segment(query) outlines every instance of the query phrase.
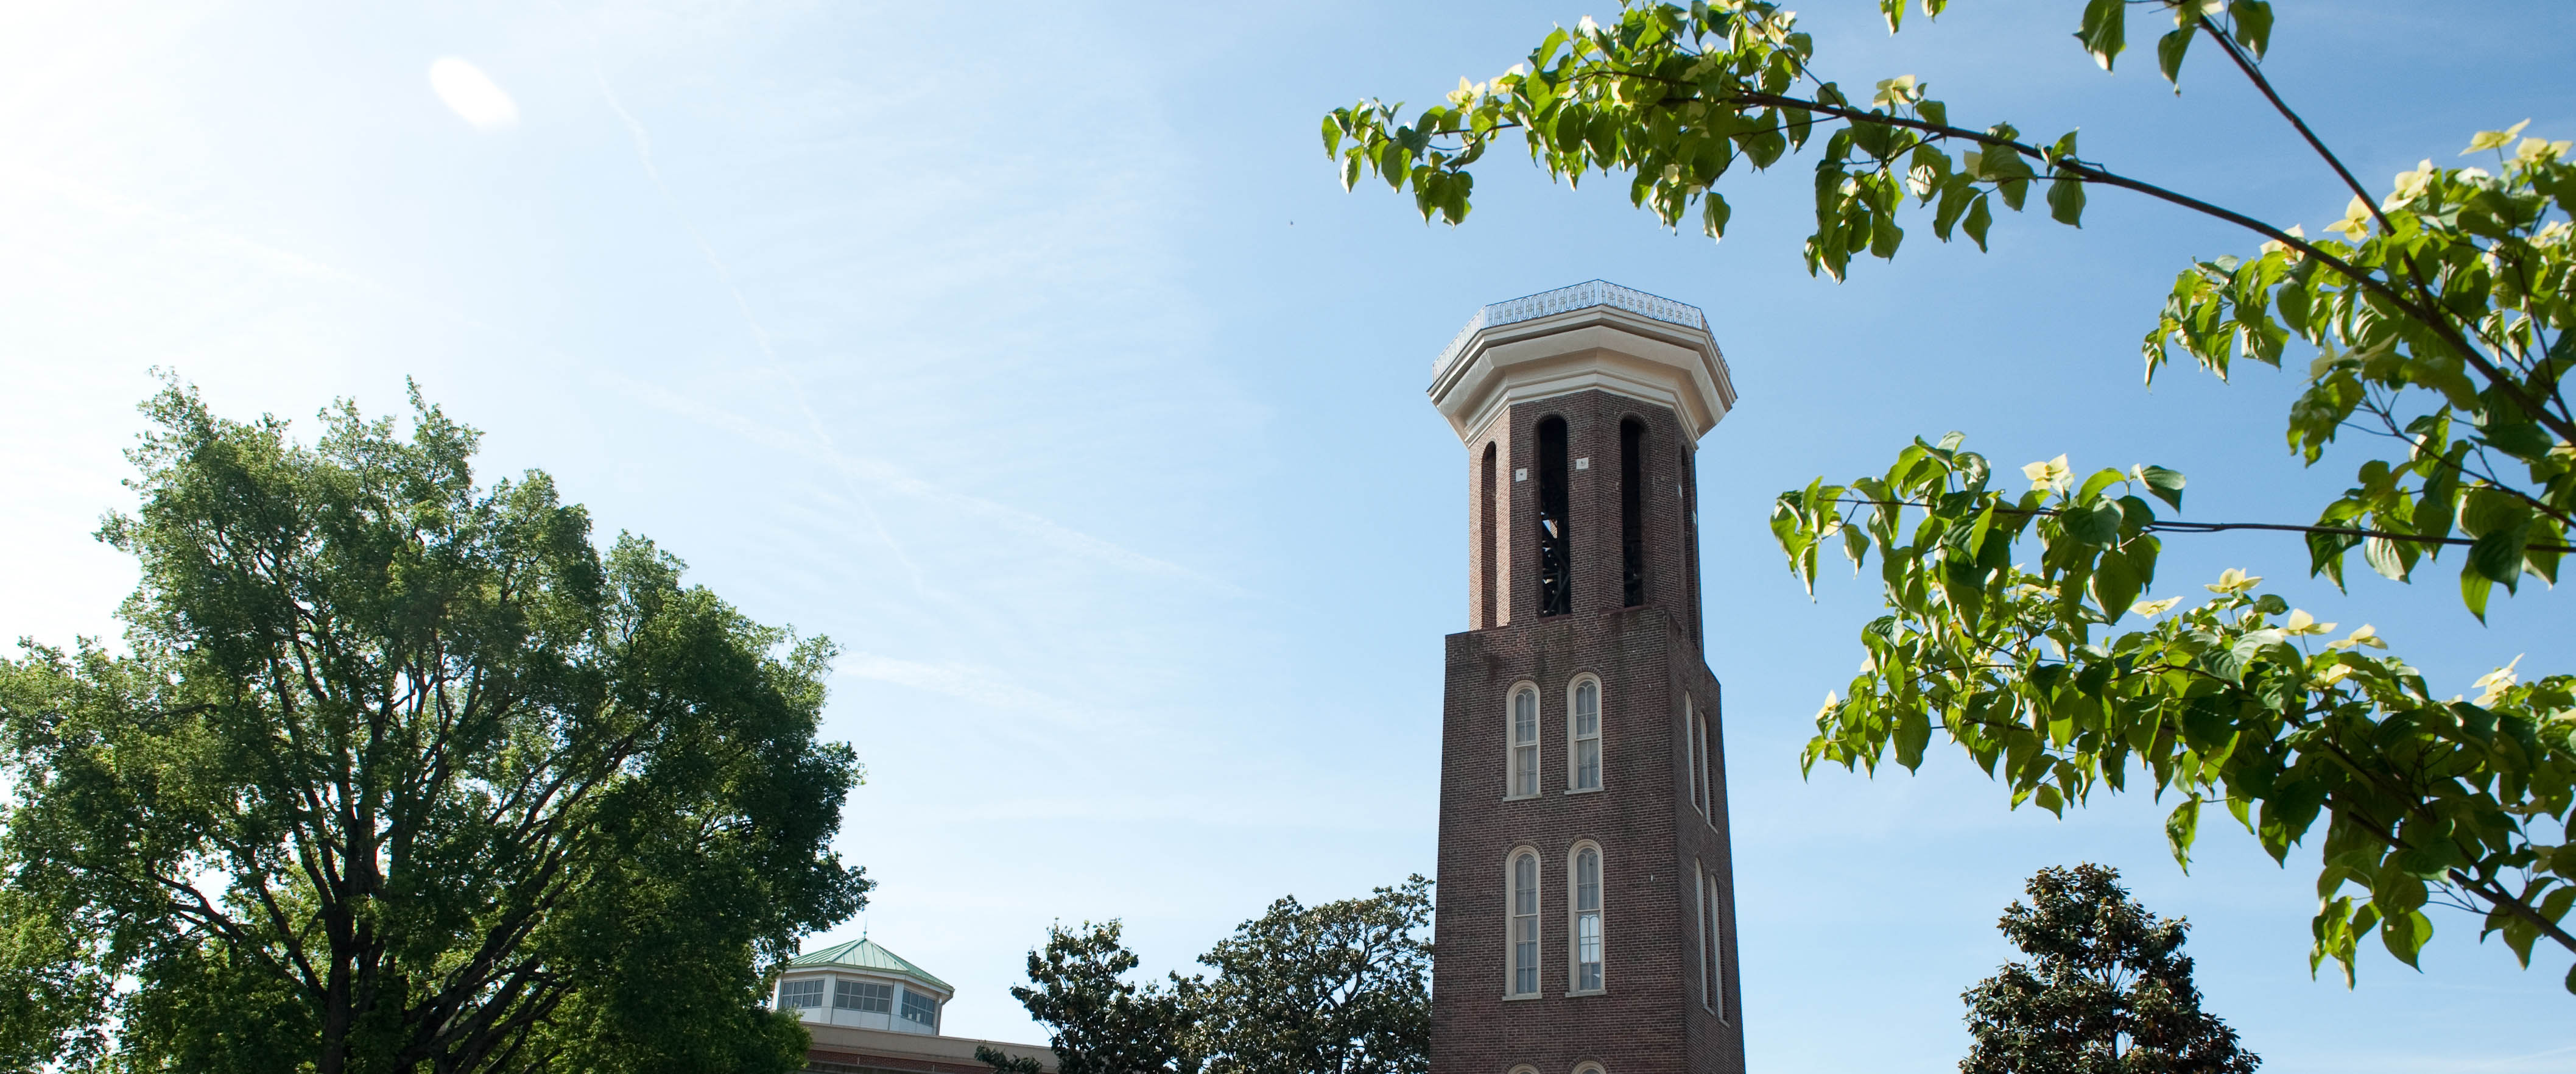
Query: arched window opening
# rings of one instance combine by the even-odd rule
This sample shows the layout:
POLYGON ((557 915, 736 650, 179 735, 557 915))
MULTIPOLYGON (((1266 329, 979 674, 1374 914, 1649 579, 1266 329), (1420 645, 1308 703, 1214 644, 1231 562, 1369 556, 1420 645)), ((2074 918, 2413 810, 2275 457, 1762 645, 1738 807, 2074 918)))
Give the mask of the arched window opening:
POLYGON ((1623 604, 1630 607, 1643 605, 1645 587, 1643 454, 1645 429, 1642 423, 1632 418, 1623 421, 1621 428, 1621 492, 1623 580, 1623 604))
POLYGON ((1546 616, 1564 614, 1572 610, 1572 580, 1570 518, 1567 465, 1567 430, 1563 418, 1549 415, 1537 424, 1539 469, 1538 510, 1541 589, 1539 615, 1546 616))
POLYGON ((1539 900, 1538 859, 1535 854, 1523 852, 1512 863, 1511 947, 1512 995, 1535 995, 1538 991, 1539 957, 1539 900))
POLYGON ((1597 991, 1603 988, 1604 951, 1600 853, 1596 848, 1584 847, 1575 856, 1573 871, 1573 942, 1575 957, 1573 989, 1577 991, 1597 991))
POLYGON ((1600 686, 1598 681, 1587 677, 1578 681, 1573 689, 1569 718, 1569 789, 1578 791, 1599 790, 1602 785, 1600 686))
POLYGON ((1539 792, 1540 752, 1539 742, 1538 691, 1533 687, 1524 686, 1514 692, 1510 705, 1510 797, 1535 797, 1539 792))
POLYGON ((1715 821, 1716 787, 1722 772, 1722 742, 1717 722, 1709 716, 1701 716, 1701 771, 1699 780, 1702 790, 1702 813, 1713 826, 1715 821))
POLYGON ((1724 929, 1726 919, 1717 878, 1709 875, 1704 882, 1706 893, 1704 900, 1707 924, 1704 931, 1708 947, 1703 962, 1708 969, 1708 978, 1705 987, 1709 1009, 1723 1021, 1727 1019, 1724 929))
POLYGON ((1686 451, 1682 464, 1683 476, 1681 511, 1684 533, 1684 576, 1686 580, 1687 617, 1690 636, 1695 644, 1703 643, 1699 581, 1699 550, 1696 520, 1696 489, 1695 464, 1686 451))
POLYGON ((1691 806, 1704 814, 1701 756, 1701 724, 1690 698, 1685 695, 1685 755, 1684 760, 1691 806))
POLYGON ((1710 916, 1712 909, 1709 898, 1711 887, 1702 865, 1694 861, 1695 888, 1694 899, 1698 946, 1697 958, 1703 1002, 1712 1011, 1716 1010, 1714 989, 1715 965, 1710 956, 1711 946, 1710 916))
POLYGON ((1489 442, 1483 454, 1481 479, 1479 581, 1479 627, 1489 628, 1500 624, 1500 610, 1496 599, 1498 574, 1496 529, 1497 525, 1497 492, 1498 444, 1489 442))

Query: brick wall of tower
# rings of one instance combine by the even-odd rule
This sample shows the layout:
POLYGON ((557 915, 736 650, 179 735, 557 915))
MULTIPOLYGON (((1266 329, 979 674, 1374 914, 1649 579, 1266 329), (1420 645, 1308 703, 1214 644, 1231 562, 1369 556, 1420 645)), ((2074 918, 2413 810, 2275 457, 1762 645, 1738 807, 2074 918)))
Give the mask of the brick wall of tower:
POLYGON ((1667 410, 1606 392, 1588 391, 1515 405, 1469 442, 1471 628, 1481 624, 1482 486, 1476 471, 1489 441, 1499 444, 1498 548, 1509 621, 1447 638, 1432 1074, 1504 1074, 1525 1063, 1543 1074, 1570 1074, 1582 1062, 1599 1062, 1609 1074, 1741 1074, 1743 1063, 1735 974, 1732 871, 1720 764, 1713 822, 1690 802, 1684 697, 1708 719, 1712 749, 1722 751, 1719 687, 1701 659, 1688 475, 1692 442, 1667 410), (1567 420, 1574 601, 1571 614, 1539 617, 1536 423, 1551 414, 1567 420), (1571 997, 1570 848, 1587 838, 1603 847, 1604 993, 1571 997), (1507 999, 1508 856, 1523 845, 1536 849, 1541 866, 1541 991, 1536 999, 1507 999), (1631 416, 1645 423, 1645 603, 1622 606, 1619 422, 1631 416), (1568 794, 1566 727, 1571 682, 1586 671, 1603 680, 1603 789, 1568 794), (1702 1007, 1697 980, 1694 860, 1719 880, 1727 1009, 1722 1018, 1702 1007), (1519 682, 1535 682, 1540 694, 1541 795, 1508 800, 1509 692, 1519 682), (1530 480, 1511 481, 1512 470, 1527 468, 1530 480))

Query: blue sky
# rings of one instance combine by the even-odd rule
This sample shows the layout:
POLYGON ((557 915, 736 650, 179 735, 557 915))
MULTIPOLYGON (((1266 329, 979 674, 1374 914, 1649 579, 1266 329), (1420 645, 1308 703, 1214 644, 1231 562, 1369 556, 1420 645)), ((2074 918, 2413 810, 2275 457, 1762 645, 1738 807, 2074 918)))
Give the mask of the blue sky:
MULTIPOLYGON (((1796 772, 1816 703, 1849 677, 1875 592, 1845 577, 1809 600, 1783 570, 1762 521, 1779 489, 1875 469, 1911 436, 1957 429, 2006 465, 2068 453, 2080 468, 2156 461, 2191 475, 2189 518, 2301 520, 2342 484, 2333 465, 2304 473, 2280 444, 2293 378, 2250 367, 2230 386, 2184 371, 2142 389, 2135 347, 2177 268, 2253 241, 2131 198, 2097 195, 2082 232, 2019 216, 1997 223, 1994 255, 1914 240, 1840 286, 1804 274, 1805 164, 1739 183, 1727 242, 1663 233, 1609 181, 1570 191, 1500 154, 1464 228, 1427 227, 1383 187, 1342 193, 1314 133, 1321 111, 1368 93, 1423 102, 1508 66, 1551 25, 1613 8, 1561 2, 1466 5, 252 4, 19 5, 0 19, 0 553, 7 634, 106 634, 133 570, 85 534, 113 506, 152 365, 194 380, 223 412, 308 417, 335 396, 394 411, 405 375, 487 436, 486 476, 544 467, 601 525, 651 535, 747 612, 842 642, 828 726, 870 764, 840 845, 882 883, 864 923, 875 938, 959 985, 950 1033, 1042 1040, 1005 992, 1049 920, 1123 917, 1150 969, 1177 968, 1279 894, 1327 900, 1432 866, 1441 636, 1464 625, 1464 453, 1422 396, 1430 360, 1479 304, 1600 276, 1705 307, 1743 398, 1701 451, 1709 661, 1726 685, 1748 1043, 1759 1071, 1949 1071, 1964 1047, 1957 994, 2011 954, 1990 926, 2035 867, 2087 859, 2118 865, 2152 909, 2190 917, 2204 991, 2274 1071, 2519 1073, 2576 1069, 2562 952, 2527 974, 2454 913, 2418 973, 2373 954, 2356 991, 2306 973, 2310 881, 2214 823, 2188 878, 2164 854, 2153 802, 2107 799, 2064 820, 2020 812, 1959 757, 1938 754, 1920 776, 1796 772)), ((2140 53, 2105 77, 2068 40, 2079 4, 1977 0, 1891 40, 1861 0, 1809 11, 1823 67, 1848 85, 1913 72, 1963 120, 2082 132, 2087 156, 2310 231, 2340 215, 2346 196, 2205 56, 2172 96, 2140 53)), ((2452 158, 2471 131, 2533 118, 2531 134, 2576 137, 2566 86, 2576 9, 2559 3, 2282 2, 2270 73, 2366 180, 2452 158)), ((2292 538, 2176 538, 2157 596, 2245 566, 2327 621, 2370 622, 2449 689, 2516 655, 2557 670, 2575 622, 2564 599, 2534 588, 2476 625, 2440 572, 2413 589, 2362 576, 2349 596, 2304 581, 2292 538)))

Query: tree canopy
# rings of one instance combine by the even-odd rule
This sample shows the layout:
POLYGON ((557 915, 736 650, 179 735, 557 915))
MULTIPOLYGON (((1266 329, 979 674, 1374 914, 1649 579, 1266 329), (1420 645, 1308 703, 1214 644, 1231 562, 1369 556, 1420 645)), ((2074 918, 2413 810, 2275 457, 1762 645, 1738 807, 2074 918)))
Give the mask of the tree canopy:
POLYGON ((2239 1046, 2235 1032, 2201 1007, 2191 959, 2182 952, 2188 926, 2182 919, 2161 919, 2130 898, 2113 868, 2083 864, 2039 871, 2025 886, 2031 901, 2012 903, 1997 926, 2030 961, 2010 963, 1963 994, 1973 1047, 1960 1064, 1961 1074, 2252 1074, 2261 1060, 2239 1046))
POLYGON ((828 850, 860 768, 846 746, 815 741, 831 643, 754 623, 706 589, 682 584, 682 563, 633 535, 597 551, 584 509, 563 503, 543 472, 478 486, 470 465, 480 436, 414 396, 410 436, 344 402, 324 413, 318 443, 294 443, 283 421, 219 419, 191 388, 173 384, 144 407, 157 426, 132 453, 139 510, 109 517, 98 536, 136 559, 143 580, 123 608, 125 652, 85 638, 68 650, 31 643, 0 665, 0 765, 7 789, 0 852, 0 982, 0 1067, 210 1071, 792 1070, 802 1066, 805 1035, 792 1018, 763 1009, 764 973, 805 934, 859 908, 870 882, 828 850))
MULTIPOLYGON (((1327 115, 1322 137, 1347 186, 1369 172, 1412 194, 1426 218, 1466 219, 1475 167, 1495 143, 1516 135, 1551 176, 1626 175, 1630 199, 1672 227, 1691 217, 1714 239, 1732 213, 1719 188, 1731 168, 1766 169, 1817 143, 1808 270, 1840 280, 1858 255, 1894 257, 1910 217, 1985 248, 1996 209, 2022 210, 2037 187, 2052 220, 2078 226, 2095 191, 2111 191, 2242 228, 2260 247, 2187 265, 2148 320, 2142 351, 2150 380, 2178 355, 2223 378, 2237 361, 2310 360, 2285 430, 2288 447, 2313 466, 2333 448, 2357 456, 2351 489, 2320 507, 2316 520, 2190 521, 2156 514, 2180 511, 2183 475, 2149 464, 2079 473, 2064 457, 2023 467, 2031 488, 2013 495, 1959 435, 1903 446, 1887 472, 1779 496, 1771 524, 1794 572, 1811 587, 1827 546, 1859 565, 1877 550, 1889 613, 1862 629, 1866 660, 1847 697, 1829 696, 1804 759, 1871 771, 1887 754, 1914 768, 1936 728, 2024 801, 2056 811, 2141 773, 2185 799, 2165 825, 2176 857, 2187 864, 2203 803, 2220 803, 2278 859, 2324 824, 2312 966, 2333 958, 2351 978, 2358 944, 2372 933, 2410 965, 2434 932, 2423 907, 2444 903, 2475 913, 2527 963, 2539 939, 2575 952, 2576 852, 2565 834, 2576 787, 2576 677, 2498 668, 2475 698, 2441 698, 2367 626, 2341 637, 2233 570, 2194 608, 2150 594, 2162 535, 2250 528, 2300 533, 2309 571, 2342 586, 2353 549, 2374 572, 2404 582, 2447 551, 2456 557, 2462 605, 2482 621, 2495 590, 2553 581, 2576 518, 2576 422, 2560 383, 2576 356, 2576 272, 2568 207, 2576 198, 2569 142, 2522 136, 2522 123, 2469 136, 2466 168, 2424 162, 2377 191, 2357 179, 2263 73, 2274 15, 2263 0, 2086 0, 2074 36, 2090 61, 2112 71, 2140 19, 2158 27, 2156 66, 2176 87, 2195 48, 2249 82, 2283 125, 2284 145, 2350 202, 2329 235, 2309 236, 2082 156, 2075 133, 2029 138, 2008 122, 1961 122, 1911 74, 1877 79, 1866 97, 1828 78, 1791 11, 1751 0, 1667 4, 1626 0, 1617 20, 1549 32, 1521 63, 1415 114, 1371 98, 1327 115)), ((1901 30, 1910 5, 1880 0, 1890 32, 1901 30)))
MULTIPOLYGON (((1399 886, 1378 888, 1369 896, 1305 906, 1292 896, 1278 900, 1198 959, 1217 975, 1170 976, 1168 983, 1136 985, 1123 979, 1140 961, 1122 942, 1119 922, 1051 927, 1045 947, 1028 955, 1031 986, 1011 990, 1035 1018, 1050 1027, 1063 1074, 1326 1074, 1421 1074, 1428 1069, 1430 881, 1415 875, 1399 886)), ((986 1048, 977 1054, 1001 1074, 1035 1074, 1035 1061, 986 1048)))

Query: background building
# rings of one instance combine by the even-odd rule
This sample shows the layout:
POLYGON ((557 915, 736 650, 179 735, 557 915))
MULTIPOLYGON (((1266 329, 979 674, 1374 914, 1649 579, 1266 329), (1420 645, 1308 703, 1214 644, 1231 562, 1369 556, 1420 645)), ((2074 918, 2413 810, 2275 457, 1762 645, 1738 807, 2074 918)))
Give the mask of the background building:
POLYGON ((978 1046, 990 1046, 1016 1057, 1035 1057, 1046 1072, 1055 1071, 1057 1059, 1049 1047, 943 1036, 939 1032, 942 1008, 956 991, 946 982, 866 938, 854 941, 796 956, 782 972, 774 994, 778 1009, 795 1011, 812 1036, 807 1070, 835 1073, 884 1072, 891 1074, 989 1074, 991 1067, 974 1056, 978 1046))

